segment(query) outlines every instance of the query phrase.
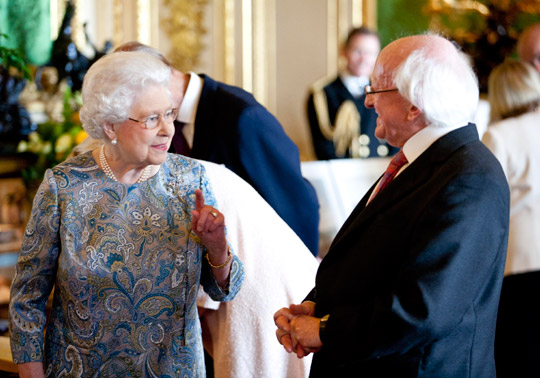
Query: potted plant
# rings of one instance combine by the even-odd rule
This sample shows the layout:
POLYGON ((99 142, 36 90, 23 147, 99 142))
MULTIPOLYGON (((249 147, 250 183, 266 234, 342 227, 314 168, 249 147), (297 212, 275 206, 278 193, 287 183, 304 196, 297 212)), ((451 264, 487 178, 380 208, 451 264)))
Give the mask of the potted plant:
POLYGON ((8 48, 2 44, 2 40, 8 38, 7 35, 0 33, 0 154, 7 155, 14 153, 21 138, 26 136, 36 129, 36 125, 32 123, 28 112, 18 101, 19 96, 26 84, 27 80, 31 80, 32 76, 31 71, 22 54, 16 49, 8 48))

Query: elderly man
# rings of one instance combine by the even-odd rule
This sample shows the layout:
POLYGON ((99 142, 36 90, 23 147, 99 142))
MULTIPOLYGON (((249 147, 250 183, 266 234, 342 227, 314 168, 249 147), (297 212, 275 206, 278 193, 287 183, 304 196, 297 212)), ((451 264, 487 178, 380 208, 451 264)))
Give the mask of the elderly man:
POLYGON ((393 377, 495 377, 494 337, 497 308, 503 276, 507 243, 509 215, 509 191, 504 174, 497 160, 479 140, 475 126, 467 121, 473 118, 478 100, 477 80, 466 58, 446 39, 432 34, 399 38, 381 51, 367 89, 366 106, 374 108, 378 114, 376 136, 401 149, 380 181, 369 190, 340 230, 318 270, 315 287, 301 304, 281 309, 274 315, 278 339, 289 352, 295 352, 300 357, 315 351, 310 377, 340 376, 393 377))
POLYGON ((380 40, 376 32, 364 27, 352 29, 349 33, 342 51, 342 55, 346 62, 345 69, 336 77, 321 79, 312 85, 307 102, 307 112, 315 154, 319 160, 323 160, 339 158, 362 158, 393 155, 398 150, 390 146, 383 140, 377 139, 374 134, 377 116, 374 110, 364 107, 365 94, 363 89, 369 82, 369 78, 380 50, 380 40))
POLYGON ((517 52, 520 58, 523 60, 533 64, 537 71, 540 73, 540 23, 537 23, 528 27, 523 31, 518 40, 517 48, 517 52))

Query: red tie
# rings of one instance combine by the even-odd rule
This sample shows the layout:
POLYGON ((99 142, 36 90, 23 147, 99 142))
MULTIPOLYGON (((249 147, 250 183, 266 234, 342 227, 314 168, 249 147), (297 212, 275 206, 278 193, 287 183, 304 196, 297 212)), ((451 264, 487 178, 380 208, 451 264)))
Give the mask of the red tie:
POLYGON ((385 188, 388 183, 394 178, 403 165, 405 165, 408 161, 401 149, 393 158, 390 163, 382 177, 379 185, 375 189, 371 197, 372 200, 379 192, 385 188))
POLYGON ((176 153, 189 157, 191 153, 191 149, 182 131, 183 128, 186 124, 182 122, 174 120, 175 132, 172 143, 174 147, 176 153))

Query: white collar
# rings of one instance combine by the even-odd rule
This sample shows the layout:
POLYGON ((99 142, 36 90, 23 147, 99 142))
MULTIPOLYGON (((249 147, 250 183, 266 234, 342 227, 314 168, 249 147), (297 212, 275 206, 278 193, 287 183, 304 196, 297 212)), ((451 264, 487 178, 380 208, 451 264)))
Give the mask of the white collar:
MULTIPOLYGON (((448 133, 459 128, 464 127, 463 125, 457 125, 459 126, 443 127, 427 126, 419 131, 407 140, 402 149, 404 154, 407 159, 407 163, 400 168, 395 177, 399 176, 404 170, 437 140, 448 133)), ((368 204, 376 191, 375 189, 371 194, 368 204)), ((377 188, 381 183, 382 175, 381 178, 377 184, 377 188)))
POLYGON ((403 147, 403 152, 406 157, 409 164, 410 164, 415 160, 437 140, 450 132, 465 126, 462 124, 458 124, 460 125, 445 127, 438 127, 429 125, 419 131, 407 140, 403 147))
POLYGON ((369 78, 364 76, 354 76, 347 72, 341 72, 340 77, 342 81, 347 89, 354 97, 358 97, 364 94, 364 87, 369 84, 369 78))
POLYGON ((187 124, 194 124, 196 115, 196 113, 202 91, 203 79, 199 76, 193 72, 189 72, 190 78, 188 85, 180 106, 178 115, 176 120, 183 122, 187 124))

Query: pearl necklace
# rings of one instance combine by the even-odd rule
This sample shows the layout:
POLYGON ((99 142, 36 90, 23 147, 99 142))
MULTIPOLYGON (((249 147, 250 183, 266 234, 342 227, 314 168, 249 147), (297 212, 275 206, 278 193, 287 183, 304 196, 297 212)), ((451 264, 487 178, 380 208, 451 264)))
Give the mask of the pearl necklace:
MULTIPOLYGON (((100 151, 99 158, 100 164, 106 176, 113 180, 114 181, 118 181, 109 165, 104 152, 104 145, 102 145, 100 151)), ((137 181, 135 182, 137 183, 141 183, 148 180, 151 170, 151 166, 149 165, 144 168, 144 169, 141 175, 137 181)))

